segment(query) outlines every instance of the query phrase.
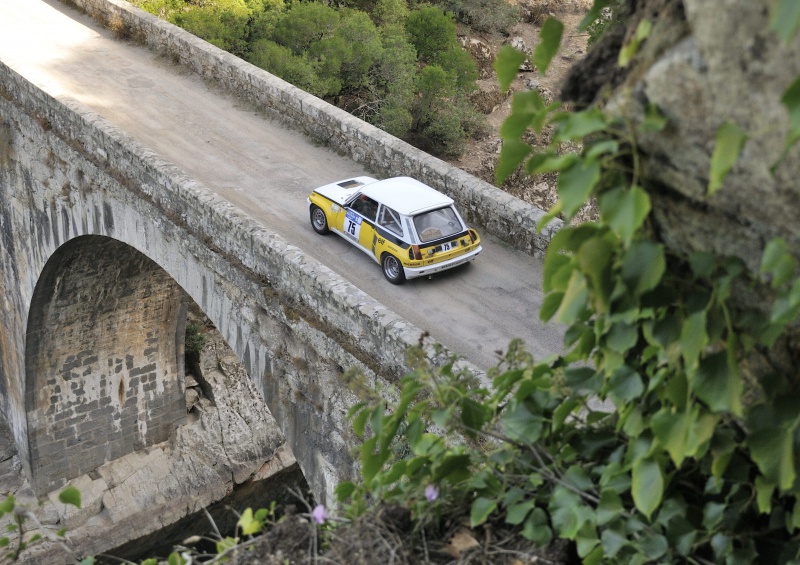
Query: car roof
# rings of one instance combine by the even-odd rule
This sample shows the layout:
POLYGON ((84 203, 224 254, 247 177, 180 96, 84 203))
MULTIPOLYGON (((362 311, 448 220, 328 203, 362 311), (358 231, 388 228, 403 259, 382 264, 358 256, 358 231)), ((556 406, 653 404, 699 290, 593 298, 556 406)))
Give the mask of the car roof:
POLYGON ((410 177, 395 177, 368 184, 361 189, 361 193, 405 215, 412 215, 427 210, 452 205, 454 201, 449 197, 421 182, 410 177))

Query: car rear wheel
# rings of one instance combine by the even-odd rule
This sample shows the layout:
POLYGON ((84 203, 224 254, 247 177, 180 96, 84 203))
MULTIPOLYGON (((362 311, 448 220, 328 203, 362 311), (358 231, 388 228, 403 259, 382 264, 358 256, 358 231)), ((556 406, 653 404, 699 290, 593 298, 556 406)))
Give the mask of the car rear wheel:
POLYGON ((315 205, 312 205, 310 211, 310 216, 312 227, 318 234, 325 235, 329 233, 329 230, 326 216, 323 210, 319 207, 315 205))
POLYGON ((381 263, 385 278, 392 284, 402 284, 405 280, 405 274, 401 262, 391 254, 387 253, 383 255, 381 263))

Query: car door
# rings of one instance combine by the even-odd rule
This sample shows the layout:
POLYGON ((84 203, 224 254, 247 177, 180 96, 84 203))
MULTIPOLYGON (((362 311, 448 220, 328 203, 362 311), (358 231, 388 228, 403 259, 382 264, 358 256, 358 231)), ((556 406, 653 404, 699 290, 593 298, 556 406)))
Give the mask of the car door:
POLYGON ((375 238, 375 229, 374 225, 378 209, 378 202, 367 196, 363 195, 359 195, 344 208, 344 215, 342 229, 342 233, 352 242, 368 253, 373 254, 373 246, 375 238))

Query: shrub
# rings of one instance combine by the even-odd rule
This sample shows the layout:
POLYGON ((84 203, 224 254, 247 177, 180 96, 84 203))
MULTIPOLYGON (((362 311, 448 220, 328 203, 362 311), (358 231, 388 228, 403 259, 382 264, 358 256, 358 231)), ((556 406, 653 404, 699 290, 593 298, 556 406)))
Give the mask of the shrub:
POLYGON ((251 11, 243 0, 215 0, 201 5, 191 5, 183 10, 174 12, 170 19, 171 22, 200 37, 218 47, 239 56, 243 56, 247 49, 247 24, 251 15, 251 11))
POLYGON ((473 29, 482 32, 493 34, 497 33, 508 35, 511 29, 519 20, 519 8, 511 4, 506 0, 437 0, 435 4, 453 13, 457 21, 461 22, 473 29))
POLYGON ((456 26, 451 14, 447 14, 437 7, 431 6, 424 6, 408 15, 406 22, 406 27, 412 43, 417 50, 418 58, 422 61, 428 63, 435 63, 441 54, 457 47, 456 26))
POLYGON ((185 334, 185 355, 197 355, 202 351, 205 346, 206 340, 206 336, 203 332, 202 324, 198 322, 189 322, 186 327, 185 334))
POLYGON ((409 14, 409 10, 406 0, 378 0, 372 12, 372 16, 377 25, 382 26, 386 26, 400 24, 404 23, 409 14))
POLYGON ((314 2, 295 4, 283 14, 274 27, 271 39, 277 43, 291 49, 294 54, 299 55, 309 50, 314 45, 326 39, 333 37, 339 24, 340 15, 338 11, 328 6, 314 2))
POLYGON ((277 44, 266 38, 253 43, 247 57, 248 61, 257 66, 264 69, 306 91, 321 97, 327 95, 330 90, 338 87, 338 85, 330 85, 325 83, 319 78, 312 62, 302 55, 296 55, 288 48, 277 44))

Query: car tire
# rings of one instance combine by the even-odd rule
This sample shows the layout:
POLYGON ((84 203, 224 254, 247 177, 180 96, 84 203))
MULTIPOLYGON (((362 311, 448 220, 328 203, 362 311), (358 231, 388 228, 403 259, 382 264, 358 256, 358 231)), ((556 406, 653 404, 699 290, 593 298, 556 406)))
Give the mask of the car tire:
POLYGON ((382 257, 381 264, 383 272, 385 277, 390 283, 398 285, 403 283, 406 280, 402 264, 396 257, 386 252, 382 257))
POLYGON ((323 235, 330 233, 325 212, 319 207, 313 204, 310 208, 310 218, 312 227, 318 234, 323 235))

